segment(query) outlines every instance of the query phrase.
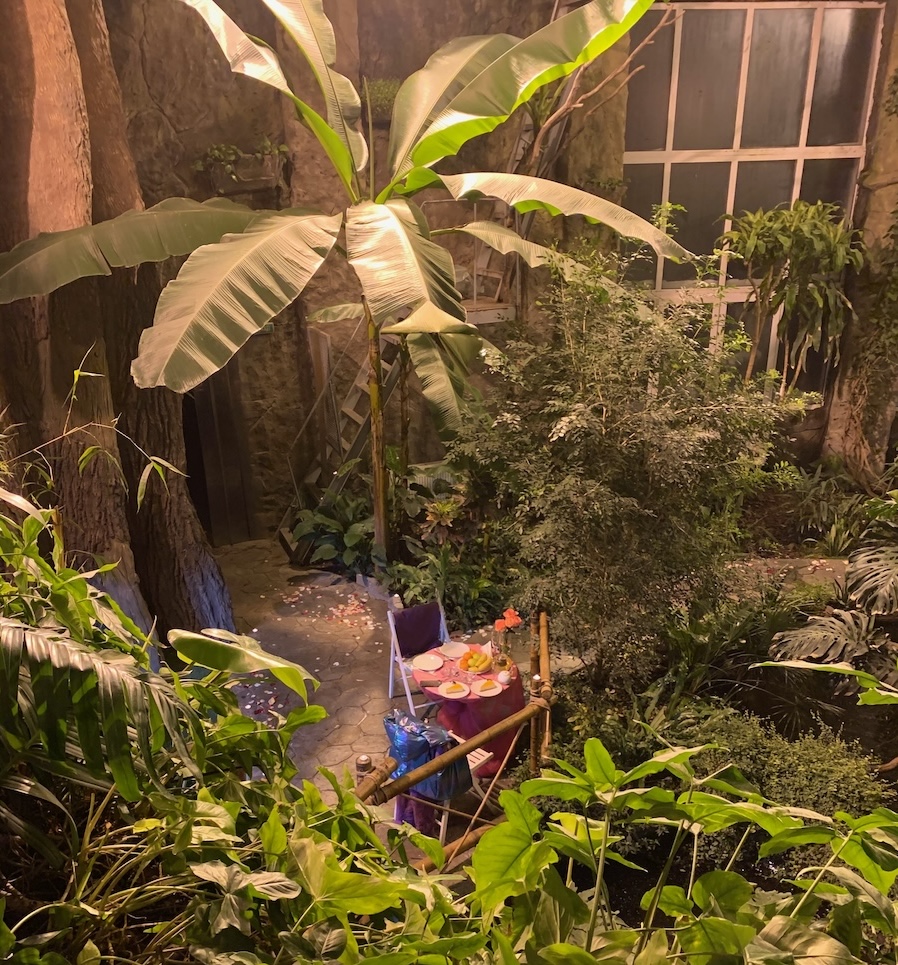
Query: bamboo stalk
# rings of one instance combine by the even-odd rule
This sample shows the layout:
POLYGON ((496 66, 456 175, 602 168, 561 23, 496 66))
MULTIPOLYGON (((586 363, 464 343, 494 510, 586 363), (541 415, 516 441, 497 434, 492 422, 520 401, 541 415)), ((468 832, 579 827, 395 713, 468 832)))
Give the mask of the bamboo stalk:
MULTIPOLYGON (((509 717, 482 731, 472 738, 452 748, 430 761, 384 786, 373 785, 373 775, 356 790, 356 795, 363 801, 369 799, 376 804, 381 804, 403 793, 422 781, 438 773, 451 764, 466 757, 470 752, 483 746, 497 737, 546 711, 549 705, 540 698, 509 717)), ((374 772, 379 775, 383 765, 374 772)))
MULTIPOLYGON (((544 610, 540 615, 540 676, 543 683, 541 694, 547 701, 551 701, 551 677, 549 643, 549 620, 548 615, 544 610)), ((547 708, 542 729, 542 735, 541 756, 543 760, 549 759, 549 751, 551 739, 551 712, 547 708)))
MULTIPOLYGON (((538 773, 540 761, 540 751, 542 740, 541 733, 542 715, 532 718, 530 725, 530 774, 535 777, 538 773)), ((531 704, 538 699, 541 685, 540 674, 536 673, 531 676, 530 691, 531 704)))
POLYGON ((390 757, 385 757, 377 767, 355 788, 355 792, 358 798, 362 801, 366 800, 389 778, 392 773, 398 766, 398 762, 394 759, 390 757))
POLYGON ((540 673, 540 650, 538 614, 535 611, 531 616, 530 627, 530 669, 531 679, 540 673))

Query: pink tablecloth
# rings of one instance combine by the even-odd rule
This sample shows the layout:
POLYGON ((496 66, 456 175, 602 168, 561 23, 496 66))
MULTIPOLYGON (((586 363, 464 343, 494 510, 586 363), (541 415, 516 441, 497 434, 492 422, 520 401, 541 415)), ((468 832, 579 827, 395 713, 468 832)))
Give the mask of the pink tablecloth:
MULTIPOLYGON (((443 666, 437 671, 412 670, 415 680, 426 694, 441 703, 437 716, 437 722, 462 738, 472 738, 485 729, 524 708, 525 702, 522 681, 516 667, 512 667, 512 678, 499 695, 481 697, 472 692, 463 698, 448 699, 439 694, 438 687, 424 687, 422 681, 438 680, 442 682, 454 679, 469 686, 476 680, 488 678, 497 679, 497 673, 481 674, 471 674, 459 669, 456 661, 445 656, 437 649, 431 652, 437 653, 444 661, 443 666)), ((484 747, 495 756, 477 772, 478 777, 489 777, 496 773, 517 732, 513 729, 487 743, 484 747)))

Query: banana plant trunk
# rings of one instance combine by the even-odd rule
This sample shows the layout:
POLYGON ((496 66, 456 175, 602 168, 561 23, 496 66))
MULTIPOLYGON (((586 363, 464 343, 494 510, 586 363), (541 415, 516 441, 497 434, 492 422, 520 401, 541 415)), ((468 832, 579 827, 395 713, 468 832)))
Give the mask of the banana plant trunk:
POLYGON ((386 554, 388 533, 387 510, 387 485, 385 455, 385 438, 383 400, 382 371, 380 347, 380 331, 366 300, 364 303, 367 327, 369 358, 369 389, 371 424, 370 439, 370 448, 373 489, 372 495, 374 526, 374 540, 376 547, 380 547, 386 554))

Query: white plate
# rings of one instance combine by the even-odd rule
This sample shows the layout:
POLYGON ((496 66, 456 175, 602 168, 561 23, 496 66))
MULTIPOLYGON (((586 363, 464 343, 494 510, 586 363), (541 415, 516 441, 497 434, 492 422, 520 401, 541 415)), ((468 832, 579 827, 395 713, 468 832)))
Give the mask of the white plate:
POLYGON ((471 690, 477 695, 483 697, 492 697, 497 696, 502 693, 504 688, 496 681, 488 678, 474 681, 471 686, 471 690))
POLYGON ((450 681, 443 682, 438 689, 439 694, 445 698, 450 699, 461 699, 467 696, 470 692, 470 688, 459 681, 450 681), (448 691, 448 687, 453 687, 453 691, 448 691))
POLYGON ((442 644, 439 648, 441 652, 451 659, 458 659, 467 651, 468 647, 461 641, 450 641, 442 644))
POLYGON ((424 671, 434 671, 439 669, 443 664, 443 658, 438 654, 429 651, 418 655, 413 659, 412 664, 414 668, 424 671))

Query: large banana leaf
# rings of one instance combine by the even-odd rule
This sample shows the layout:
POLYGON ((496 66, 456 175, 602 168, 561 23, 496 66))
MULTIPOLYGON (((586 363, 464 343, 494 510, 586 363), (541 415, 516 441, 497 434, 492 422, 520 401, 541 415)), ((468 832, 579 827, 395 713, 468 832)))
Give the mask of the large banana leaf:
POLYGON ((444 436, 453 436, 470 417, 472 407, 477 405, 479 397, 470 382, 470 373, 477 363, 483 342, 478 336, 452 334, 440 335, 421 333, 408 336, 407 342, 411 358, 425 397, 430 404, 438 430, 444 436))
POLYGON ((368 148, 364 138, 357 127, 361 113, 360 97, 349 79, 333 69, 337 54, 334 30, 324 11, 322 0, 262 0, 287 31, 307 60, 321 88, 325 100, 328 124, 337 134, 351 155, 357 171, 364 169, 368 156, 368 148))
POLYGON ((650 244, 659 255, 679 261, 691 259, 692 255, 669 236, 649 222, 618 205, 575 188, 546 179, 513 174, 487 172, 456 175, 439 175, 427 169, 417 168, 407 179, 408 191, 416 191, 440 181, 455 198, 476 198, 486 196, 501 199, 521 212, 540 210, 553 215, 582 215, 590 220, 608 225, 620 234, 650 244))
POLYGON ((203 381, 227 363, 240 347, 296 298, 321 265, 337 238, 343 215, 298 215, 290 209, 270 214, 254 223, 245 233, 226 236, 220 244, 205 246, 192 253, 177 277, 163 291, 157 306, 154 325, 141 335, 138 358, 132 363, 132 374, 139 387, 164 386, 183 393, 203 381))
POLYGON ((413 164, 428 166, 445 157, 454 155, 471 138, 490 131, 501 124, 540 88, 590 62, 624 36, 652 5, 653 0, 592 0, 583 6, 551 23, 502 54, 461 90, 427 128, 410 152, 413 164))
POLYGON ((411 75, 401 86, 394 102, 388 155, 390 175, 392 179, 400 178, 415 165, 410 154, 418 139, 437 114, 486 67, 519 42, 518 38, 505 34, 465 37, 453 40, 432 55, 423 68, 411 75))
POLYGON ((383 326, 381 330, 383 334, 397 334, 404 335, 421 333, 466 335, 480 338, 477 328, 466 322, 462 322, 440 310, 431 302, 425 302, 405 319, 399 322, 387 326, 383 326))
POLYGON ((355 163, 349 147, 321 115, 294 94, 287 83, 275 53, 268 47, 254 41, 212 0, 180 0, 200 13, 228 61, 232 71, 258 80, 282 92, 292 100, 300 117, 304 120, 323 147, 350 196, 355 199, 354 179, 355 163))
POLYGON ((47 294, 79 278, 97 275, 108 275, 114 267, 128 267, 190 253, 201 245, 217 242, 227 233, 240 232, 270 212, 253 210, 225 199, 215 199, 202 203, 182 198, 166 199, 145 211, 131 211, 109 221, 54 233, 43 233, 0 255, 0 303, 47 294))
POLYGON ((544 267, 553 267, 562 273, 566 280, 584 274, 585 268, 573 259, 550 248, 526 240, 512 229, 494 222, 472 222, 465 225, 447 230, 456 233, 464 233, 476 238, 502 254, 518 254, 531 268, 544 267))
POLYGON ((154 728, 163 728, 185 767, 199 780, 201 773, 186 744, 199 734, 199 724, 194 714, 163 679, 143 670, 130 656, 117 652, 91 650, 56 630, 34 628, 0 616, 0 737, 5 745, 33 766, 56 774, 62 764, 66 773, 76 777, 82 767, 71 758, 73 749, 88 774, 112 777, 121 796, 134 801, 141 795, 135 760, 152 775, 154 728), (35 756, 35 738, 42 744, 42 755, 35 756), (136 747, 132 747, 131 731, 135 734, 136 747))
POLYGON ((381 322, 410 306, 416 308, 425 302, 431 302, 436 309, 453 319, 464 321, 466 316, 459 293, 456 289, 454 267, 449 252, 430 240, 426 223, 416 206, 403 199, 394 199, 384 204, 366 202, 352 207, 347 211, 346 234, 348 258, 360 280, 366 298, 377 321, 381 322))

